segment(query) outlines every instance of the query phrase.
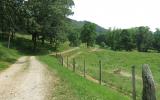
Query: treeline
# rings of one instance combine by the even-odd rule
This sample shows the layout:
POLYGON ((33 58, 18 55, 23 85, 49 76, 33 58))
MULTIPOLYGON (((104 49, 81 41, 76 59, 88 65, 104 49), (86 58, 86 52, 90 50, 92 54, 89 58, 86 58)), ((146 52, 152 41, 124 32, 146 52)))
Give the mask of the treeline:
POLYGON ((56 49, 60 43, 65 41, 67 39, 67 35, 65 33, 69 32, 68 31, 68 26, 69 18, 68 20, 67 16, 73 14, 71 8, 74 4, 73 0, 0 0, 0 33, 1 39, 3 39, 7 37, 8 42, 8 46, 9 48, 12 39, 14 39, 15 35, 16 32, 30 34, 32 35, 33 47, 34 51, 36 49, 38 40, 42 42, 42 46, 46 40, 51 43, 56 49))
POLYGON ((146 52, 149 50, 158 50, 156 51, 160 52, 160 29, 157 28, 155 32, 150 31, 150 28, 146 26, 142 26, 133 28, 125 29, 109 29, 105 32, 107 33, 100 34, 96 34, 96 25, 92 23, 88 22, 87 21, 81 29, 74 29, 74 31, 68 35, 71 46, 79 46, 81 42, 82 43, 86 43, 87 47, 92 46, 93 46, 96 44, 100 45, 102 47, 106 48, 110 48, 113 50, 124 50, 128 51, 137 50, 140 52, 146 52))
POLYGON ((96 25, 93 23, 89 22, 85 22, 85 23, 82 28, 78 29, 80 28, 76 29, 72 28, 74 29, 71 28, 71 30, 69 34, 68 35, 68 39, 70 42, 70 46, 78 46, 82 43, 85 43, 87 47, 91 47, 95 45, 96 39, 96 25))
POLYGON ((154 32, 150 31, 149 27, 148 27, 140 26, 142 27, 138 27, 127 29, 110 29, 104 34, 97 36, 96 41, 96 43, 103 47, 109 47, 113 50, 124 50, 129 51, 137 49, 138 51, 143 52, 147 52, 149 50, 158 50, 156 51, 160 52, 160 29, 156 29, 156 31, 154 32))
POLYGON ((82 43, 86 43, 87 47, 92 46, 96 43, 103 47, 109 47, 114 50, 123 50, 130 51, 136 49, 139 51, 143 52, 147 52, 149 49, 154 50, 160 51, 160 30, 156 28, 156 32, 152 32, 148 27, 139 27, 127 29, 109 29, 105 34, 97 35, 96 32, 96 25, 92 23, 88 22, 86 22, 82 28, 78 28, 76 29, 72 27, 71 26, 71 21, 72 20, 68 19, 68 16, 73 14, 71 8, 74 4, 73 0, 0 0, 0 39, 4 39, 8 41, 8 49, 15 38, 15 34, 18 32, 19 33, 31 34, 32 36, 33 50, 36 50, 37 46, 37 41, 41 42, 42 46, 43 44, 44 46, 45 42, 49 43, 56 49, 58 48, 60 44, 64 42, 69 40, 71 46, 78 46, 82 43))

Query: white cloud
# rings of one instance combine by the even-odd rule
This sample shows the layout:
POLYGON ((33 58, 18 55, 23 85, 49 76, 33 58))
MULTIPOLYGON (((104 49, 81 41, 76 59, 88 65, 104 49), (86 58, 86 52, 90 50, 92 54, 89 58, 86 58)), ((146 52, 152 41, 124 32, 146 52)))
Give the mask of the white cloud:
POLYGON ((160 1, 158 0, 74 0, 75 4, 75 7, 73 7, 73 10, 75 14, 72 16, 69 17, 76 20, 86 20, 91 21, 100 25, 106 28, 110 27, 125 28, 140 26, 148 26, 153 30, 158 27, 160 27, 160 5, 159 7, 160 1))

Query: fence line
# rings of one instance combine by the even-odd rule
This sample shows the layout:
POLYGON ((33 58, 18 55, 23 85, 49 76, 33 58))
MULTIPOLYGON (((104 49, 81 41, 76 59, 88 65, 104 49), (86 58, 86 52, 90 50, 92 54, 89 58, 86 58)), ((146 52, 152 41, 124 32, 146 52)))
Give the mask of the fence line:
MULTIPOLYGON (((142 100, 156 100, 155 91, 156 93, 155 88, 153 77, 148 65, 143 65, 142 68, 142 75, 143 85, 143 89, 142 94, 143 92, 142 100), (150 88, 147 87, 150 86, 150 88), (147 77, 145 76, 148 75, 147 77), (146 74, 147 73, 149 74, 146 74)), ((131 95, 127 95, 133 98, 131 99, 136 100, 136 97, 138 97, 138 95, 136 95, 136 81, 135 66, 132 66, 132 78, 131 76, 132 84, 132 96, 131 95)), ((101 85, 103 83, 105 82, 102 82, 102 62, 103 61, 99 60, 99 84, 101 85)), ((90 77, 89 81, 90 79, 91 81, 91 76, 87 75, 86 74, 86 61, 84 58, 83 66, 84 64, 83 70, 83 74, 81 74, 82 72, 80 71, 79 73, 80 75, 85 77, 86 79, 86 75, 88 77, 90 77)), ((75 58, 73 58, 72 66, 73 68, 73 72, 75 72, 75 70, 78 74, 78 71, 76 71, 76 62, 75 58)), ((65 66, 64 59, 62 55, 59 56, 55 55, 61 59, 62 66, 65 66)), ((69 59, 67 55, 67 67, 68 69, 70 65, 69 63, 69 59)), ((125 95, 127 94, 127 93, 123 91, 120 92, 125 95)), ((93 81, 95 81, 97 80, 93 78, 92 82, 93 81)), ((118 90, 119 91, 117 87, 116 90, 118 90)))
POLYGON ((75 72, 76 68, 75 70, 76 66, 76 62, 74 57, 73 59, 73 72, 75 72))
POLYGON ((86 76, 86 63, 84 58, 84 79, 86 76))
POLYGON ((133 100, 136 100, 136 84, 135 80, 136 82, 135 75, 135 66, 132 66, 132 90, 133 88, 132 93, 133 100))
POLYGON ((102 63, 100 59, 99 61, 99 82, 100 86, 102 82, 102 63))

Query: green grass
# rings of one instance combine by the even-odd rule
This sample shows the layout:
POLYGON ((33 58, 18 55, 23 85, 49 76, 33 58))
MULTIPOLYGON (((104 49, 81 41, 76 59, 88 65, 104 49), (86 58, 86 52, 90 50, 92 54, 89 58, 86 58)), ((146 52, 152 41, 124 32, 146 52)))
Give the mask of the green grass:
POLYGON ((0 43, 0 71, 5 69, 11 64, 15 62, 18 57, 20 57, 20 52, 19 54, 17 50, 9 49, 2 45, 2 43, 0 43))
MULTIPOLYGON (((102 74, 102 78, 103 82, 107 83, 117 88, 118 88, 119 91, 123 93, 127 93, 127 95, 131 95, 132 90, 131 77, 130 78, 131 72, 131 66, 134 65, 136 66, 136 78, 137 76, 136 84, 137 96, 138 100, 142 99, 141 98, 142 86, 142 80, 139 78, 141 78, 142 66, 144 64, 149 64, 155 80, 156 84, 157 94, 157 98, 160 98, 160 89, 160 76, 159 78, 160 72, 160 54, 158 53, 144 53, 135 51, 131 52, 119 51, 103 50, 97 51, 92 52, 91 49, 83 48, 82 48, 76 51, 74 51, 68 55, 72 56, 72 55, 76 54, 76 52, 82 52, 81 54, 76 56, 76 62, 77 64, 76 69, 80 71, 83 71, 83 61, 85 58, 86 62, 86 66, 87 74, 98 80, 99 78, 99 68, 98 61, 101 60, 102 60, 102 70, 103 68, 102 74), (114 73, 115 70, 120 70, 124 75, 118 73, 114 73)), ((70 59, 70 64, 72 63, 72 59, 70 59)), ((64 57, 66 56, 65 54, 64 57)))
POLYGON ((58 49, 58 51, 62 51, 72 48, 69 46, 69 42, 66 42, 62 44, 61 43, 58 49))
MULTIPOLYGON (((61 66, 56 58, 55 58, 51 56, 39 56, 40 61, 41 61, 45 63, 52 69, 57 72, 58 76, 59 76, 61 81, 63 81, 63 84, 64 82, 66 86, 64 86, 68 88, 66 89, 64 88, 63 90, 59 89, 57 89, 63 91, 62 94, 66 95, 62 97, 66 97, 59 100, 72 100, 72 99, 69 98, 74 98, 73 100, 130 100, 130 98, 121 94, 120 93, 109 88, 104 86, 101 86, 88 80, 87 80, 75 73, 74 73, 66 68, 61 66), (68 92, 73 94, 71 95, 70 93, 67 97, 67 95, 68 92)), ((61 95, 61 93, 58 93, 58 95, 61 95)))

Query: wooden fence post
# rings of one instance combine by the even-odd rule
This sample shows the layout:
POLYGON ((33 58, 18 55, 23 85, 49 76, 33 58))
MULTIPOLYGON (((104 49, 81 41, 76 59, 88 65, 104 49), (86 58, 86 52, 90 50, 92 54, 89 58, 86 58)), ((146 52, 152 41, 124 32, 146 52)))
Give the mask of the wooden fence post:
POLYGON ((99 83, 101 86, 102 78, 102 69, 101 66, 102 68, 102 63, 100 59, 99 62, 99 83))
POLYGON ((58 54, 56 50, 56 57, 58 57, 58 54))
POLYGON ((143 91, 142 100, 156 100, 156 96, 155 87, 154 81, 151 71, 149 67, 149 65, 146 65, 146 64, 142 66, 142 72, 143 86, 143 91))
POLYGON ((86 68, 86 63, 84 58, 84 79, 86 76, 86 69, 85 66, 86 68))
POLYGON ((76 63, 75 58, 73 58, 73 72, 75 72, 75 67, 76 63))
POLYGON ((69 67, 69 63, 68 56, 67 57, 67 69, 69 67))
POLYGON ((64 65, 64 60, 62 54, 61 56, 61 61, 63 67, 64 65))
POLYGON ((135 75, 135 66, 132 66, 132 94, 133 100, 136 100, 136 83, 135 80, 136 82, 135 75))

